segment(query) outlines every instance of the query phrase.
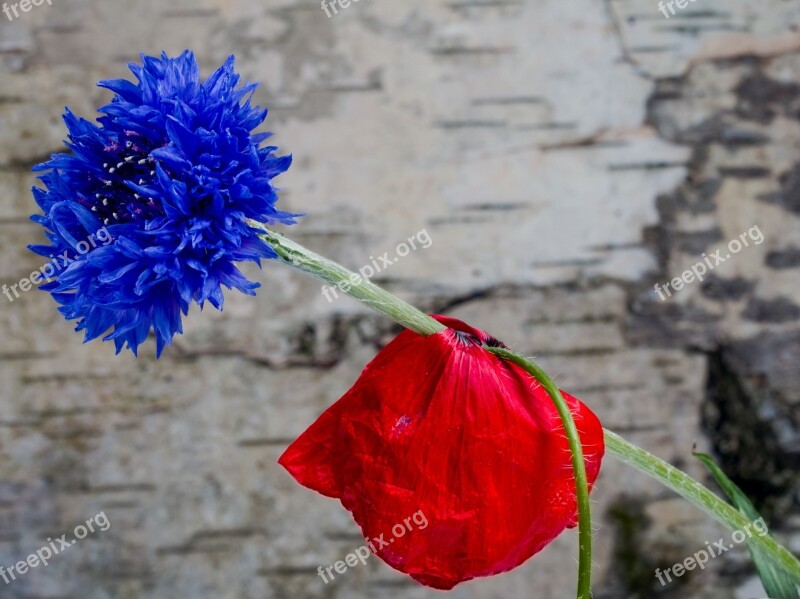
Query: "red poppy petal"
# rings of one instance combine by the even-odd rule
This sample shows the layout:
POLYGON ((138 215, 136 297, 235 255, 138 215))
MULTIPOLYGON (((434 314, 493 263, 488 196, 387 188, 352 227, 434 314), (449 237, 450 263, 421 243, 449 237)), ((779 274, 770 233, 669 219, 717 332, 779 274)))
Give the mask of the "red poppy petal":
MULTIPOLYGON (((351 389, 288 448, 279 461, 301 484, 342 501, 369 540, 384 538, 375 551, 388 564, 433 588, 448 589, 462 581, 512 569, 536 553, 575 521, 577 508, 569 449, 558 414, 545 390, 520 367, 502 360, 480 347, 484 343, 500 343, 485 333, 451 318, 435 317, 450 328, 429 338, 404 331, 374 358, 351 389), (412 514, 426 526, 415 525, 412 514)), ((594 414, 576 398, 565 394, 582 439, 590 483, 597 478, 604 449, 602 427, 594 414)))

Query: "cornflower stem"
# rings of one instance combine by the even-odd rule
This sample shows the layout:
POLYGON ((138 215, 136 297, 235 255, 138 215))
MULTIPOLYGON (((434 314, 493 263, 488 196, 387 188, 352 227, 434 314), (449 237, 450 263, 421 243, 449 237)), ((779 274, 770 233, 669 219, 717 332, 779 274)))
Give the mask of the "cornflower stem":
POLYGON ((312 251, 282 235, 251 221, 252 225, 263 230, 262 239, 271 246, 278 255, 281 261, 328 283, 350 296, 407 328, 422 335, 427 336, 443 331, 446 327, 423 312, 347 268, 312 251))
MULTIPOLYGON (((670 489, 734 532, 750 530, 752 522, 739 511, 687 474, 628 441, 608 429, 604 429, 605 442, 608 453, 618 460, 657 480, 670 489)), ((800 561, 787 549, 778 543, 772 536, 755 534, 748 537, 748 542, 758 546, 779 566, 789 573, 800 579, 800 561)))

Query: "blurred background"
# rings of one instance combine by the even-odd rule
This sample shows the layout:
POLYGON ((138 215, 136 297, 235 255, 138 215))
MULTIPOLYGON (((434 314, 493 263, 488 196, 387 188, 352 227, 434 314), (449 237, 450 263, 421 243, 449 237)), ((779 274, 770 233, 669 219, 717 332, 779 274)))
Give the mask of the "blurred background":
MULTIPOLYGON (((195 51, 206 75, 233 53, 245 78, 263 82, 255 100, 270 107, 269 128, 295 165, 281 179, 283 209, 308 213, 290 234, 300 242, 355 269, 425 230, 431 241, 377 274, 375 281, 425 309, 463 318, 539 361, 565 389, 581 397, 610 428, 705 480, 691 453, 694 446, 712 452, 797 553, 800 547, 800 4, 795 0, 693 0, 673 15, 650 0, 362 0, 329 16, 315 0, 93 0, 51 0, 0 22, 0 281, 11 285, 42 265, 24 246, 44 239, 27 217, 34 211, 30 167, 62 148, 64 105, 91 119, 111 95, 95 86, 96 80, 129 76, 125 65, 143 53, 195 51), (764 237, 664 300, 653 290, 755 226, 764 237)), ((8 598, 430 598, 439 596, 373 559, 326 584, 316 574, 363 543, 358 529, 339 504, 298 486, 275 462, 286 446, 347 388, 397 328, 344 296, 328 302, 319 283, 274 262, 246 272, 264 284, 256 299, 228 293, 224 312, 192 310, 183 336, 156 362, 151 341, 138 360, 98 341, 84 346, 47 294, 33 290, 0 306, 0 560, 6 567, 102 511, 111 525, 0 589, 8 598)), ((654 574, 729 534, 659 485, 608 458, 594 495, 596 598, 679 598, 750 599, 764 596, 742 546, 662 588, 654 574)), ((576 532, 571 531, 513 573, 460 585, 449 595, 458 599, 574 596, 576 532)))

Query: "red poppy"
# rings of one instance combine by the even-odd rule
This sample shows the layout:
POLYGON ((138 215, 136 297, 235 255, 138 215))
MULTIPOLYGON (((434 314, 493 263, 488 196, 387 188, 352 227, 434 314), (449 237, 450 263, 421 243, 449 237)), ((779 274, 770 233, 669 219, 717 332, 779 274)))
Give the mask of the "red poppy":
MULTIPOLYGON (((299 483, 342 502, 358 523, 371 547, 386 563, 430 587, 446 590, 465 580, 505 572, 523 563, 577 521, 577 506, 569 449, 557 411, 544 389, 525 371, 485 350, 481 345, 503 345, 484 332, 451 318, 433 316, 449 328, 428 338, 406 330, 390 343, 365 368, 355 385, 288 448, 279 461, 299 483)), ((597 479, 604 450, 602 426, 595 415, 580 401, 564 393, 581 436, 590 485, 597 479)))

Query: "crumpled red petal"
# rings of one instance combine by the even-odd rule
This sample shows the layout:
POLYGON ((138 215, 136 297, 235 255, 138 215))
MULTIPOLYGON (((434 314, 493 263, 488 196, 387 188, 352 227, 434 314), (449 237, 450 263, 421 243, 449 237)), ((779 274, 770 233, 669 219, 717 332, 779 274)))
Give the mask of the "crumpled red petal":
MULTIPOLYGON (((374 548, 385 563, 430 587, 445 590, 467 580, 511 570, 535 554, 577 520, 577 507, 569 449, 557 411, 544 389, 524 370, 489 353, 480 344, 500 344, 487 334, 452 318, 433 316, 449 329, 427 338, 409 331, 402 332, 369 363, 353 387, 288 448, 279 461, 300 484, 339 500, 350 511, 367 539, 384 538, 388 544, 374 548), (428 524, 395 537, 392 529, 420 511, 428 524)), ((581 436, 590 485, 597 479, 604 450, 602 426, 595 415, 577 399, 564 393, 581 436)))

